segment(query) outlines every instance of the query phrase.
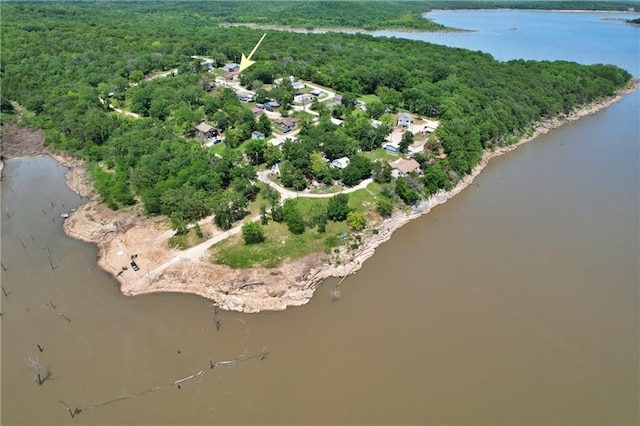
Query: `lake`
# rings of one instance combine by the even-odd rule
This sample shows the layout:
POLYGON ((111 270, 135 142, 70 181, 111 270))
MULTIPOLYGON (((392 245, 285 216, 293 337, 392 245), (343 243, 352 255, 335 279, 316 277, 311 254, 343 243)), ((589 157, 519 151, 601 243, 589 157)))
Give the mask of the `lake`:
MULTIPOLYGON (((463 193, 396 232, 357 273, 343 281, 341 299, 332 303, 328 292, 339 280, 328 279, 308 305, 275 313, 247 314, 217 311, 218 331, 209 302, 193 295, 165 294, 124 297, 113 280, 95 266, 96 248, 63 235, 60 215, 84 201, 64 186, 64 168, 48 157, 8 160, 2 183, 2 288, 8 295, 2 295, 2 424, 600 424, 638 424, 639 351, 640 95, 637 91, 603 111, 556 130, 492 162, 463 193), (26 362, 30 356, 52 372, 51 380, 38 387, 26 362), (73 420, 60 402, 88 409, 73 420), (209 368, 211 361, 233 361, 246 352, 246 361, 209 368), (251 358, 268 345, 267 359, 251 358)), ((615 14, 497 11, 435 12, 428 16, 445 25, 477 30, 472 33, 378 33, 486 51, 498 59, 551 59, 614 63, 640 76, 638 53, 639 28, 604 19, 615 14)))

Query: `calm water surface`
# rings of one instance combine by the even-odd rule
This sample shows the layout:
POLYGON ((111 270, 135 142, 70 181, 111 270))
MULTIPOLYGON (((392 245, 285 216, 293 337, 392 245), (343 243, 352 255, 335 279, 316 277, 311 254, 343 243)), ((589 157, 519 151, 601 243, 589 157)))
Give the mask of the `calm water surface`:
MULTIPOLYGON (((561 128, 492 162, 473 186, 433 212, 399 230, 358 273, 344 281, 341 300, 332 304, 326 290, 338 281, 329 279, 309 305, 281 312, 249 315, 220 311, 221 329, 216 330, 208 301, 194 296, 170 294, 122 297, 112 279, 95 266, 96 248, 63 236, 59 214, 83 202, 64 186, 63 168, 47 157, 7 161, 2 187, 2 285, 9 297, 2 296, 2 424, 638 424, 639 246, 639 126, 640 98, 638 91, 602 112, 561 128), (156 387, 163 388, 139 397, 102 406, 71 419, 59 400, 78 407, 87 407, 156 387), (230 360, 243 353, 257 354, 265 344, 271 350, 268 358, 209 370, 209 360, 230 360), (54 376, 39 388, 25 362, 30 355, 52 370, 54 376), (202 370, 207 373, 178 387, 169 384, 202 370)), ((442 24, 482 31, 463 35, 476 43, 465 47, 486 50, 501 60, 541 52, 536 58, 616 63, 639 76, 638 47, 623 40, 638 40, 638 29, 585 14, 502 12, 434 13, 442 24), (580 37, 566 34, 579 49, 551 42, 554 31, 580 27, 580 37), (537 41, 532 43, 528 32, 538 24, 537 41), (486 33, 498 35, 486 41, 486 33)))

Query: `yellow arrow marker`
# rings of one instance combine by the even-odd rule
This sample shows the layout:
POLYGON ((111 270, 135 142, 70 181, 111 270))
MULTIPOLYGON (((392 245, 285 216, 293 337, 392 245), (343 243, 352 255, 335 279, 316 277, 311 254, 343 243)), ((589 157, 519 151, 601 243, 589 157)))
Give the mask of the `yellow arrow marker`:
POLYGON ((242 54, 239 72, 243 72, 242 71, 250 66, 256 62, 252 60, 251 59, 251 58, 257 49, 260 44, 266 36, 266 32, 256 45, 251 52, 248 57, 245 57, 244 53, 242 54))

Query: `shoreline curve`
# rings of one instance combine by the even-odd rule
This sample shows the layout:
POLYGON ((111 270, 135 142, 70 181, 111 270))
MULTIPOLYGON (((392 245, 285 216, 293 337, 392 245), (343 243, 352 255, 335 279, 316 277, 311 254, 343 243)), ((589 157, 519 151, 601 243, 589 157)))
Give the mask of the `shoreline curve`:
MULTIPOLYGON (((330 277, 343 278, 338 285, 349 275, 360 269, 366 260, 373 256, 377 247, 391 238, 393 232, 410 222, 428 213, 435 207, 446 202, 469 186, 493 158, 509 153, 524 144, 565 124, 595 113, 620 100, 624 94, 633 92, 637 87, 638 80, 634 78, 625 89, 620 90, 615 96, 586 105, 567 115, 534 123, 534 132, 511 145, 484 151, 481 161, 449 191, 441 191, 406 211, 396 211, 391 217, 376 224, 377 234, 367 233, 362 240, 362 245, 354 251, 340 254, 340 264, 328 263, 324 253, 315 253, 300 259, 290 260, 275 268, 258 268, 236 269, 201 260, 206 250, 188 255, 168 247, 167 241, 172 231, 160 228, 157 219, 143 217, 139 211, 113 211, 98 202, 98 195, 93 190, 89 174, 82 160, 50 152, 45 146, 38 155, 49 155, 68 169, 66 179, 69 188, 80 195, 90 198, 65 220, 62 230, 70 237, 94 244, 98 247, 97 265, 108 273, 118 282, 121 292, 126 295, 172 292, 195 294, 208 299, 220 309, 251 313, 283 310, 290 306, 300 306, 309 302, 317 289, 330 277), (132 255, 141 269, 137 273, 126 267, 132 255)), ((218 229, 217 234, 226 234, 218 229)), ((32 151, 25 156, 35 155, 32 151)))

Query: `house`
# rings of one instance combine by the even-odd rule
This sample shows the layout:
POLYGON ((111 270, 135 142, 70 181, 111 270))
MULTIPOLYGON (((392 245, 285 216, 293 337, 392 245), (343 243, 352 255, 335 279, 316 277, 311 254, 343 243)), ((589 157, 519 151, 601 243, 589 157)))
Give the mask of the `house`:
POLYGON ((334 117, 331 117, 330 119, 331 123, 337 126, 342 126, 344 124, 344 120, 338 119, 334 117))
POLYGON ((420 172, 420 164, 416 160, 412 158, 408 159, 401 158, 389 163, 392 168, 392 175, 395 179, 400 176, 405 176, 412 172, 420 172))
POLYGON ((263 109, 263 108, 256 106, 252 108, 252 111, 254 115, 260 115, 262 113, 263 109))
MULTIPOLYGON (((277 86, 283 83, 283 82, 285 78, 277 78, 279 79, 275 79, 273 82, 274 85, 277 86)), ((292 76, 288 76, 287 78, 292 84, 295 80, 296 79, 292 76)))
POLYGON ((431 133, 435 131, 439 126, 439 121, 430 120, 426 120, 426 122, 424 128, 424 132, 427 133, 431 133))
POLYGON ((307 104, 311 103, 314 99, 312 95, 306 94, 300 94, 294 96, 294 102, 302 104, 307 104))
POLYGON ((270 169, 273 174, 279 177, 280 176, 280 172, 283 162, 279 162, 275 164, 270 169))
POLYGON ((389 142, 383 145, 383 147, 390 153, 395 154, 400 153, 400 147, 398 143, 396 142, 389 142))
POLYGON ((279 102, 274 100, 275 101, 270 101, 265 104, 264 103, 264 108, 268 110, 268 111, 272 111, 280 106, 279 102))
POLYGON ((240 65, 236 63, 228 63, 230 64, 226 64, 223 66, 223 70, 227 72, 239 72, 240 68, 240 65))
POLYGON ((355 107, 361 109, 363 111, 367 111, 366 103, 362 101, 356 101, 355 103, 355 107))
POLYGON ((336 94, 333 99, 335 104, 341 104, 343 99, 342 95, 336 94))
MULTIPOLYGON (((289 80, 292 86, 295 90, 301 90, 305 88, 306 84, 302 81, 295 81, 295 78, 292 76, 288 76, 286 79, 289 80)), ((273 81, 273 85, 277 86, 281 85, 285 79, 284 78, 278 78, 273 81)))
POLYGON ((335 168, 342 169, 346 168, 349 164, 350 161, 348 157, 341 157, 343 158, 336 159, 331 162, 331 166, 335 168))
POLYGON ((269 138, 269 143, 273 146, 279 148, 283 145, 285 141, 289 140, 293 141, 297 139, 293 136, 284 138, 283 136, 279 137, 277 136, 270 139, 269 138))
POLYGON ((256 140, 260 140, 265 139, 265 134, 261 132, 257 131, 255 131, 251 133, 251 139, 256 140))
POLYGON ((283 133, 287 133, 293 129, 297 124, 299 120, 299 119, 295 117, 290 117, 292 118, 282 118, 275 120, 275 123, 282 128, 283 133))
POLYGON ((404 128, 410 128, 412 124, 413 120, 413 119, 411 115, 407 113, 398 113, 397 118, 397 127, 404 128))
POLYGON ((325 92, 319 89, 315 89, 311 91, 310 94, 317 97, 321 96, 321 95, 325 92))
POLYGON ((245 102, 252 102, 255 100, 255 96, 253 94, 245 92, 241 92, 243 93, 237 93, 237 96, 240 101, 245 102))
POLYGON ((197 125, 195 129, 196 129, 197 134, 199 135, 201 139, 208 139, 213 137, 217 135, 218 134, 217 129, 216 129, 208 124, 204 121, 203 121, 197 125))

